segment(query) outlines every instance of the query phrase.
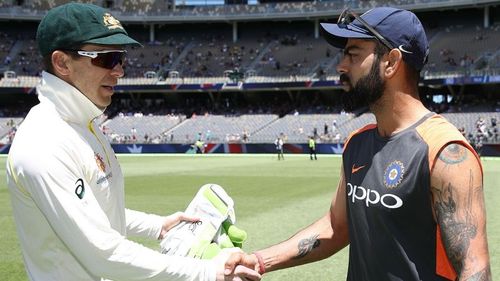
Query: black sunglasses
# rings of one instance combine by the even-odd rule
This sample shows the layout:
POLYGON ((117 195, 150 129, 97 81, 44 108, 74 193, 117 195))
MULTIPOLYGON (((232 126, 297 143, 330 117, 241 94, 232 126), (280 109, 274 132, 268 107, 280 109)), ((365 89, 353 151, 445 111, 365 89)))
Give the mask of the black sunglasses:
POLYGON ((394 49, 394 48, 390 42, 386 39, 378 32, 364 20, 359 16, 348 8, 347 8, 343 10, 338 19, 337 24, 340 28, 347 28, 348 24, 352 23, 353 19, 353 18, 357 20, 373 35, 384 45, 390 50, 394 49))
POLYGON ((90 57, 91 59, 91 63, 96 66, 108 69, 112 69, 118 64, 123 65, 125 61, 126 54, 126 50, 108 50, 96 51, 74 50, 69 49, 63 51, 71 52, 77 54, 81 56, 90 57))

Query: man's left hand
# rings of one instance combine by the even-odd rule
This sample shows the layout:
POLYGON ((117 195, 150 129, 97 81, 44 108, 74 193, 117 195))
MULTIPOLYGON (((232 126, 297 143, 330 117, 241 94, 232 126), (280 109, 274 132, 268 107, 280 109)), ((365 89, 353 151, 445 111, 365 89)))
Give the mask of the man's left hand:
POLYGON ((183 221, 191 222, 195 222, 200 220, 200 218, 187 215, 183 212, 177 212, 173 214, 165 217, 165 220, 162 226, 162 229, 159 238, 160 240, 163 239, 168 231, 178 224, 183 221))

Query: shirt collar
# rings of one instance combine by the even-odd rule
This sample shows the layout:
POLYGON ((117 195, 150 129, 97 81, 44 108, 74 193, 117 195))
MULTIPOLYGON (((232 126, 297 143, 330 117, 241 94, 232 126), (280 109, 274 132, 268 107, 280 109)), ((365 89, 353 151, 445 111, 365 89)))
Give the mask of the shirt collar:
POLYGON ((93 103, 82 93, 78 89, 54 75, 44 71, 42 74, 42 78, 37 86, 37 92, 40 102, 44 103, 48 102, 54 105, 55 109, 61 116, 66 121, 85 125, 95 118, 103 114, 104 110, 100 109, 93 103))

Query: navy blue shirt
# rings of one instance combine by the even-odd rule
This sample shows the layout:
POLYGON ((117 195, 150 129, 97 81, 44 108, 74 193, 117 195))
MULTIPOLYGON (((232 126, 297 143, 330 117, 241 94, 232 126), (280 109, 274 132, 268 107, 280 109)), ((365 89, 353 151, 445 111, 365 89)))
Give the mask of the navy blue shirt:
POLYGON ((376 125, 369 125, 355 133, 347 142, 343 155, 343 162, 346 184, 347 211, 350 243, 349 264, 347 280, 359 281, 388 280, 449 280, 438 275, 438 263, 442 263, 437 256, 437 243, 441 243, 437 237, 437 225, 432 214, 430 186, 430 173, 434 159, 442 148, 450 142, 467 143, 456 128, 439 115, 430 113, 410 127, 388 138, 381 137, 378 133, 376 125))

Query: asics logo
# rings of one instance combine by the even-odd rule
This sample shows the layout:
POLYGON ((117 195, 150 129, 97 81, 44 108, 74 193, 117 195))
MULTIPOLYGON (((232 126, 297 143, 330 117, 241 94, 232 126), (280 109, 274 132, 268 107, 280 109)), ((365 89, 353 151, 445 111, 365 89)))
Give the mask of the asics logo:
POLYGON ((355 164, 353 164, 351 171, 352 175, 353 174, 357 172, 365 167, 364 165, 362 166, 355 167, 355 164))
POLYGON ((349 196, 352 203, 360 201, 365 203, 366 207, 368 207, 379 204, 389 209, 395 209, 400 208, 403 204, 403 200, 396 195, 388 193, 381 195, 378 191, 367 188, 360 186, 354 185, 350 183, 347 183, 348 198, 349 196))
POLYGON ((403 47, 403 45, 399 45, 398 48, 400 51, 410 54, 413 54, 413 52, 405 50, 403 47))
POLYGON ((83 198, 85 193, 85 189, 83 179, 80 178, 75 182, 76 186, 75 193, 79 199, 81 199, 83 198))

